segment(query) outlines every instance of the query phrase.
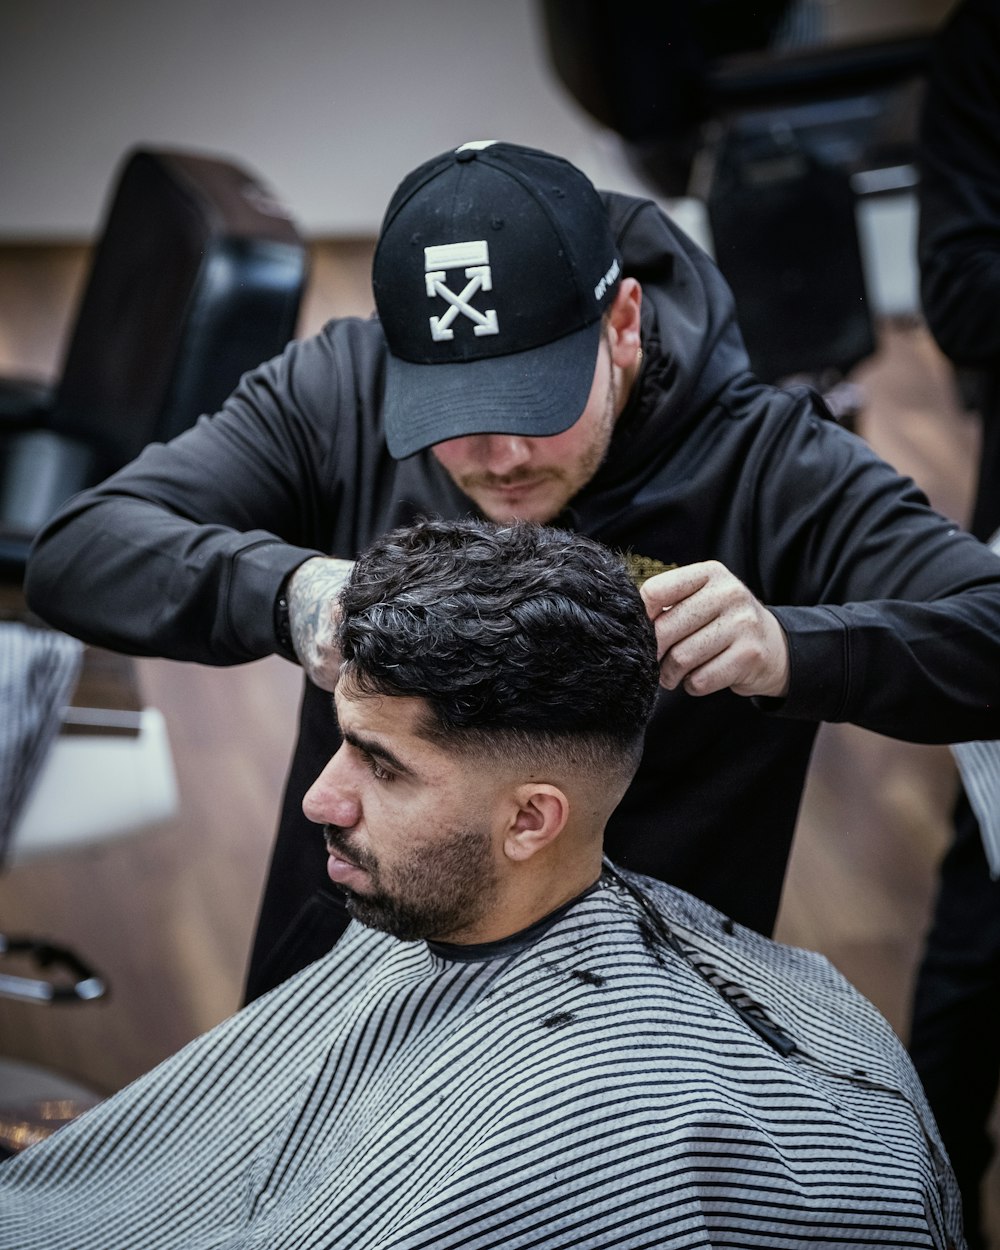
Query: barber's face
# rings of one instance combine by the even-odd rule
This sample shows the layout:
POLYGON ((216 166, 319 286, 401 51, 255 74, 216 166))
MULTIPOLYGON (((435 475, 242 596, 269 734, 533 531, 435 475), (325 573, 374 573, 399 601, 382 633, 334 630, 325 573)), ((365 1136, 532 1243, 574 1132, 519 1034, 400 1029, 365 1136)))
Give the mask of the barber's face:
POLYGON ((591 391, 585 409, 577 421, 562 433, 546 437, 526 437, 502 434, 475 435, 448 440, 435 445, 431 450, 460 490, 469 497, 486 517, 500 523, 516 519, 545 523, 551 521, 590 480, 606 457, 619 407, 619 399, 606 334, 599 349, 591 391))
POLYGON ((344 743, 304 798, 303 809, 309 819, 324 826, 330 878, 347 894, 349 912, 360 922, 403 938, 475 941, 477 924, 489 914, 497 892, 505 789, 502 780, 418 736, 414 729, 424 701, 415 698, 353 695, 343 681, 335 691, 336 708, 344 743))

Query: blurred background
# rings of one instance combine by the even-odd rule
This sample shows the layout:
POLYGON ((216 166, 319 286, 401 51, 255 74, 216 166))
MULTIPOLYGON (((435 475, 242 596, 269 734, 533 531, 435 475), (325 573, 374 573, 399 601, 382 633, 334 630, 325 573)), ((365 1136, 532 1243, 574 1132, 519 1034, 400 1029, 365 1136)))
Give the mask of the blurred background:
MULTIPOLYGON (((750 6, 761 20, 739 46, 726 46, 742 4, 705 3, 706 25, 685 33, 716 56, 670 61, 652 36, 677 33, 597 3, 461 0, 179 0, 165 6, 146 0, 3 0, 0 4, 0 376, 50 384, 58 378, 114 180, 126 153, 138 146, 220 155, 252 170, 293 221, 308 255, 308 275, 294 333, 311 335, 331 316, 371 312, 369 265, 382 211, 400 177, 424 158, 470 139, 500 137, 556 151, 580 166, 600 186, 653 196, 716 257, 733 286, 761 376, 805 375, 833 395, 856 430, 958 522, 967 521, 980 438, 976 416, 962 408, 952 374, 921 323, 916 293, 912 151, 923 43, 951 7, 947 0, 826 0, 750 6), (830 264, 837 270, 824 329, 807 342, 794 302, 801 266, 830 264), (746 260, 769 229, 781 242, 764 255, 765 277, 746 260), (841 77, 840 90, 802 90, 801 74, 813 84, 841 77), (789 299, 764 336, 756 335, 762 315, 789 299), (831 329, 838 292, 845 310, 842 338, 831 329)), ((300 677, 293 665, 274 658, 229 671, 143 659, 117 673, 135 704, 162 712, 176 792, 168 811, 128 838, 12 860, 0 875, 0 932, 41 934, 82 954, 107 977, 112 991, 98 1002, 45 1005, 0 998, 0 1056, 46 1066, 103 1093, 116 1089, 236 1008, 293 738, 300 677)), ((902 745, 840 725, 822 730, 783 901, 778 937, 825 952, 881 1009, 905 1039, 909 994, 932 898, 936 862, 947 841, 955 772, 947 749, 902 745)))

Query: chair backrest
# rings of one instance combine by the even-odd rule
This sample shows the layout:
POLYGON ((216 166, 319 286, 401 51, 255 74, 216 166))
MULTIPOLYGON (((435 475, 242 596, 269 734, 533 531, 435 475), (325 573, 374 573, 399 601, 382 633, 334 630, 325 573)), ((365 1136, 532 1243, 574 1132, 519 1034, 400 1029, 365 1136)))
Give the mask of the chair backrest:
POLYGON ((797 374, 838 380, 876 350, 875 331, 855 219, 856 201, 847 170, 817 157, 790 127, 771 127, 766 120, 754 128, 754 114, 730 123, 717 142, 707 207, 716 259, 734 294, 737 317, 754 373, 763 381, 777 383, 797 374))
POLYGON ((287 212, 268 189, 244 169, 225 159, 179 152, 136 149, 124 159, 73 329, 48 428, 95 448, 94 480, 130 461, 147 443, 173 436, 219 406, 245 371, 280 351, 293 334, 307 274, 307 251, 287 212))

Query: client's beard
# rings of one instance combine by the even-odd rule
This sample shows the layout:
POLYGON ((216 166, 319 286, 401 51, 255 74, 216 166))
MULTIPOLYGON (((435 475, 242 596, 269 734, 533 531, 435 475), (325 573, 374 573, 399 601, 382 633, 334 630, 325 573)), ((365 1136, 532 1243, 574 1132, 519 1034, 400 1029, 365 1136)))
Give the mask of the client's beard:
POLYGON ((328 848, 369 875, 370 889, 362 893, 336 882, 345 895, 348 912, 363 925, 392 934, 403 941, 434 939, 446 940, 468 929, 490 909, 498 893, 499 875, 492 857, 490 839, 486 831, 466 829, 453 831, 430 843, 417 844, 407 860, 396 867, 384 870, 373 853, 353 844, 348 830, 327 824, 324 831, 328 848))

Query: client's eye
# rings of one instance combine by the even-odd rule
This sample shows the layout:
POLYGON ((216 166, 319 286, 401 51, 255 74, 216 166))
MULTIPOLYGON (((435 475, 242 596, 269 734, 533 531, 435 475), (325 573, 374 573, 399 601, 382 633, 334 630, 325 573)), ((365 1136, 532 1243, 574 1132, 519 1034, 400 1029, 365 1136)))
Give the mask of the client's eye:
POLYGON ((366 754, 365 758, 370 771, 373 777, 377 780, 387 782, 394 779, 394 774, 389 771, 373 756, 366 754))

